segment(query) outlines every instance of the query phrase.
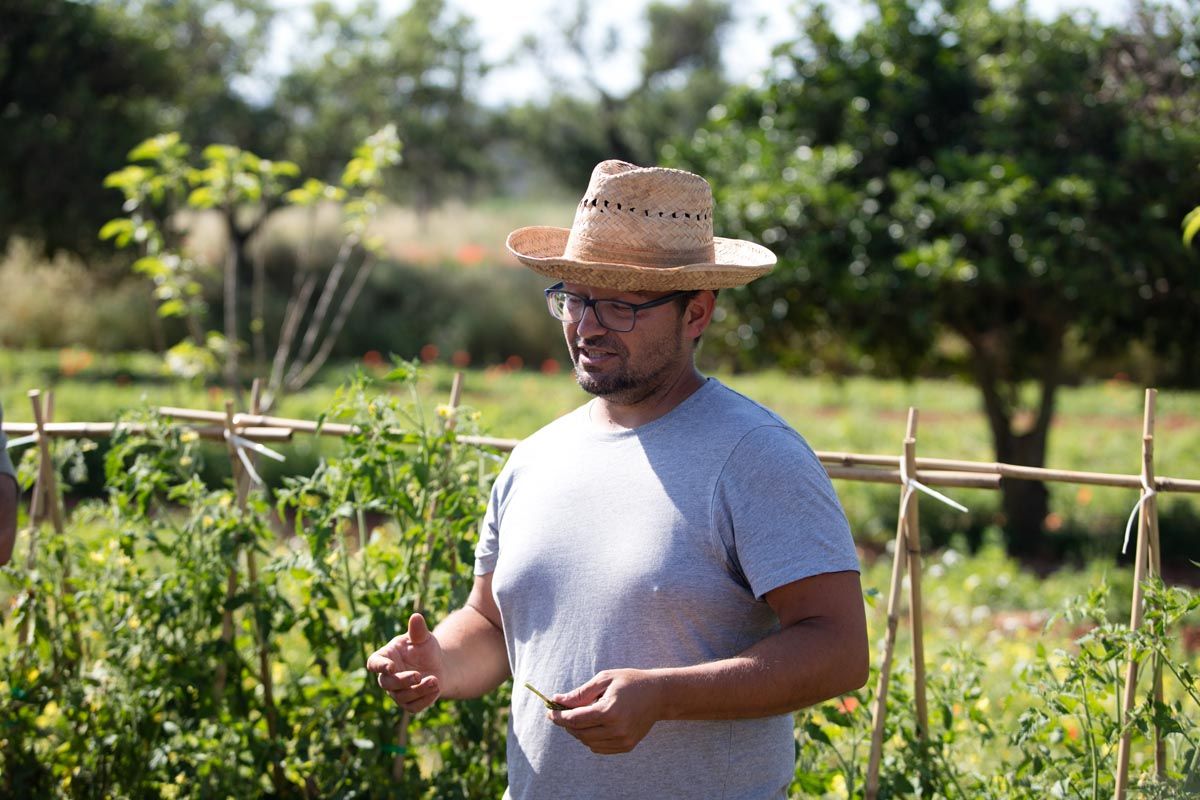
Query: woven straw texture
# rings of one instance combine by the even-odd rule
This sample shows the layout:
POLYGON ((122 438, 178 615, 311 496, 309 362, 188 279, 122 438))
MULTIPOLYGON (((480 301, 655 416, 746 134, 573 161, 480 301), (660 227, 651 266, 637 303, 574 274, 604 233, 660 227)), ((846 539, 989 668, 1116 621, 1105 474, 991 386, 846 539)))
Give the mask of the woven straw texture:
POLYGON ((572 283, 630 291, 659 291, 727 288, 742 285, 768 272, 777 260, 769 250, 752 242, 713 237, 711 188, 702 177, 682 171, 662 168, 641 168, 619 161, 604 161, 595 168, 587 192, 579 203, 571 229, 535 226, 518 229, 509 235, 506 246, 520 261, 542 275, 572 283))

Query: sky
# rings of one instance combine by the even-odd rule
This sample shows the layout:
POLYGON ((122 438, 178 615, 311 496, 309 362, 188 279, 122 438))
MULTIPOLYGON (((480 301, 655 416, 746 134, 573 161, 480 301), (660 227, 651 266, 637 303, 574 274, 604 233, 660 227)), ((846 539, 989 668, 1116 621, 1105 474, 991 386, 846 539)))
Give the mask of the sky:
MULTIPOLYGON (((524 36, 554 30, 555 18, 574 6, 571 0, 449 0, 450 5, 473 19, 481 42, 484 60, 491 63, 512 61, 511 56, 519 54, 524 36)), ((796 16, 792 0, 739 0, 733 3, 735 18, 725 52, 727 72, 733 81, 752 83, 767 65, 773 46, 794 37, 796 16)), ((598 40, 608 28, 615 27, 622 31, 622 57, 616 59, 605 77, 604 86, 617 93, 634 85, 638 69, 638 52, 645 34, 640 23, 649 0, 605 0, 591 3, 594 32, 598 40)), ((495 106, 535 99, 547 91, 547 83, 539 65, 529 58, 517 59, 513 64, 495 68, 481 86, 480 98, 486 105, 495 106)), ((284 74, 289 60, 303 44, 301 37, 310 0, 275 0, 282 13, 265 70, 274 77, 284 74)), ((1081 9, 1094 10, 1103 22, 1115 22, 1124 16, 1130 0, 1027 0, 1030 10, 1038 16, 1049 18, 1063 12, 1081 9)), ((831 0, 830 7, 834 9, 834 26, 841 35, 850 35, 861 25, 866 13, 862 5, 854 0, 831 0)), ((409 0, 379 0, 383 9, 392 15, 406 8, 409 0)), ((353 7, 355 0, 333 0, 343 8, 353 7)), ((566 80, 571 81, 570 60, 563 60, 566 80)))

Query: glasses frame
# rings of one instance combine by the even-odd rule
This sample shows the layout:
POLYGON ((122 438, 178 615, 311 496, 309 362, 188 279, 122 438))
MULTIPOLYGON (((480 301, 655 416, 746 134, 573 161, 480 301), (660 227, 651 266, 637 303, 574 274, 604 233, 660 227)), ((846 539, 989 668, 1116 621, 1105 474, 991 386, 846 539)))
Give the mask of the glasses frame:
POLYGON ((631 332, 636 325, 638 311, 664 305, 677 298, 689 294, 689 291, 676 291, 664 296, 644 303, 636 304, 620 300, 588 298, 564 289, 564 282, 560 282, 544 290, 548 308, 555 319, 573 324, 581 323, 586 312, 590 308, 597 323, 606 330, 622 333, 631 332), (613 328, 604 322, 597 308, 597 303, 607 303, 626 307, 632 313, 629 329, 613 328), (583 303, 583 310, 575 320, 558 316, 555 312, 552 296, 557 294, 566 295, 583 303))

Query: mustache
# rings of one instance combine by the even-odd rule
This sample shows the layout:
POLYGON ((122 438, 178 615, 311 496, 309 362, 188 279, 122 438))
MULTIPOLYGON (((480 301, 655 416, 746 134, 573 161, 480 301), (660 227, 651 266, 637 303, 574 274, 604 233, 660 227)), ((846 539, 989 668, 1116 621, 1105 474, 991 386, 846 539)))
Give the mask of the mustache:
POLYGON ((573 349, 577 350, 582 347, 601 349, 609 351, 622 356, 628 354, 623 344, 615 337, 605 334, 588 337, 577 337, 571 342, 573 349))

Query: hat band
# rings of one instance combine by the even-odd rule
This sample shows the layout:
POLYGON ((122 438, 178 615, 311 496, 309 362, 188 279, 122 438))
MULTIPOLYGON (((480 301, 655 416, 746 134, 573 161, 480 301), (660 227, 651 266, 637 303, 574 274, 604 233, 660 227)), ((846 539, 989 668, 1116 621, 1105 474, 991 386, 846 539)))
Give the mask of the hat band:
POLYGON ((608 240, 601 242, 593 242, 577 231, 572 230, 562 258, 594 263, 612 263, 659 268, 679 267, 694 264, 711 263, 715 262, 715 250, 711 241, 706 246, 681 250, 668 250, 661 247, 640 247, 632 243, 624 243, 608 240))

